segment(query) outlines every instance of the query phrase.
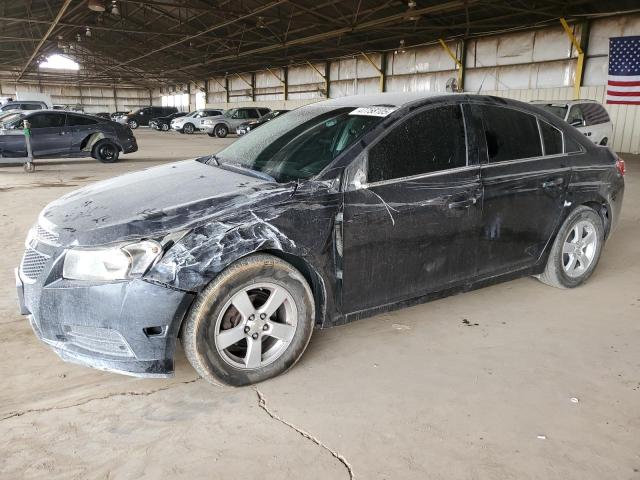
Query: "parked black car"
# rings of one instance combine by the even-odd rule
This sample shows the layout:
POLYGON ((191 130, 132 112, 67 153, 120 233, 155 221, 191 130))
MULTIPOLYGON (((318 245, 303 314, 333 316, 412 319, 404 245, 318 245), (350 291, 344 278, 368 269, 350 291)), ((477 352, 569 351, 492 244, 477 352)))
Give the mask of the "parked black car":
POLYGON ((257 128, 261 125, 289 111, 290 110, 273 110, 267 114, 257 119, 242 123, 241 125, 236 128, 236 135, 243 135, 257 128))
POLYGON ((117 121, 117 119, 130 113, 132 113, 129 111, 117 111, 110 114, 110 116, 111 120, 116 121, 117 121))
POLYGON ((155 118, 149 122, 149 127, 161 131, 167 131, 170 129, 171 119, 177 118, 185 116, 189 112, 176 112, 167 116, 155 118))
POLYGON ((165 116, 175 113, 178 111, 176 107, 162 107, 151 106, 140 108, 122 117, 118 117, 116 121, 120 123, 128 125, 131 129, 135 129, 141 126, 148 126, 150 121, 154 118, 165 116))
POLYGON ((34 158, 49 158, 92 157, 104 163, 112 163, 118 160, 120 153, 129 153, 137 151, 137 143, 132 131, 126 126, 94 116, 57 110, 37 110, 39 111, 15 113, 4 118, 0 124, 0 157, 23 157, 27 155, 23 126, 25 120, 29 122, 31 131, 30 139, 34 158))
POLYGON ((234 385, 252 384, 287 371, 301 357, 316 326, 327 327, 445 295, 527 275, 561 288, 577 287, 594 272, 606 240, 620 215, 624 189, 624 163, 610 149, 596 146, 562 120, 532 105, 495 97, 460 95, 383 94, 330 100, 299 108, 262 126, 215 155, 136 172, 77 190, 46 206, 29 235, 17 282, 22 312, 29 315, 36 334, 65 359, 142 376, 171 375, 176 339, 180 336, 188 359, 202 377, 234 385))

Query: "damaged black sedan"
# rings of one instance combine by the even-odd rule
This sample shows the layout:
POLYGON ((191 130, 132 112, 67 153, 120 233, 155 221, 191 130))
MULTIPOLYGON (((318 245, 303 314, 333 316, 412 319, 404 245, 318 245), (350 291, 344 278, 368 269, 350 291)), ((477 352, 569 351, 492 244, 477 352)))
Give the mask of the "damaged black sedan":
POLYGON ((180 338, 189 361, 204 378, 233 385, 253 384, 287 371, 302 356, 315 327, 330 327, 381 312, 520 276, 533 275, 548 284, 566 288, 581 285, 595 269, 608 236, 620 213, 624 187, 624 162, 608 149, 594 145, 573 128, 537 107, 506 99, 468 95, 383 94, 332 100, 302 107, 274 120, 215 155, 162 166, 112 179, 73 192, 46 206, 27 238, 26 252, 16 275, 22 313, 28 314, 35 333, 63 358, 103 369, 143 376, 165 376, 173 373, 176 341, 180 338))

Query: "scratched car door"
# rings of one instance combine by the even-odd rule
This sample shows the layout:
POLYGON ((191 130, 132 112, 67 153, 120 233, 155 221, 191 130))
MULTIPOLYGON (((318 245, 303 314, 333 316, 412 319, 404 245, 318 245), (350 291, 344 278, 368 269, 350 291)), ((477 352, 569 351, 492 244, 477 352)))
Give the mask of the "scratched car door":
POLYGON ((345 187, 343 229, 343 309, 348 313, 407 299, 463 282, 474 275, 477 232, 481 209, 481 195, 479 169, 469 157, 463 107, 458 103, 419 110, 408 116, 366 151, 361 180, 358 172, 352 174, 355 180, 345 187))

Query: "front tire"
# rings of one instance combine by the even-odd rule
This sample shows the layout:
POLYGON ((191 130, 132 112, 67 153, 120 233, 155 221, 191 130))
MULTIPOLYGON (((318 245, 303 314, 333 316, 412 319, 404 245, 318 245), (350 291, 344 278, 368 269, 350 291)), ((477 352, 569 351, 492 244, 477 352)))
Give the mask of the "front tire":
POLYGON ((215 135, 219 138, 225 138, 228 134, 229 131, 227 126, 223 124, 217 124, 214 129, 215 135))
POLYGON ((274 256, 265 254, 256 254, 241 259, 230 266, 211 282, 197 298, 181 329, 181 341, 188 359, 194 368, 203 378, 212 383, 239 386, 260 382, 286 372, 298 361, 309 343, 314 328, 315 310, 312 292, 304 277, 293 266, 274 256))
POLYGON ((137 121, 135 120, 130 120, 128 123, 129 128, 130 128, 133 130, 137 129, 139 125, 137 121))
POLYGON ((578 206, 567 218, 560 229, 550 252, 544 272, 537 278, 544 283, 559 288, 573 288, 582 284, 591 276, 599 261, 604 243, 604 227, 603 220, 597 212, 586 206, 578 206))
POLYGON ((162 124, 160 128, 160 129, 162 129, 160 130, 165 132, 169 130, 169 125, 167 124, 162 124))

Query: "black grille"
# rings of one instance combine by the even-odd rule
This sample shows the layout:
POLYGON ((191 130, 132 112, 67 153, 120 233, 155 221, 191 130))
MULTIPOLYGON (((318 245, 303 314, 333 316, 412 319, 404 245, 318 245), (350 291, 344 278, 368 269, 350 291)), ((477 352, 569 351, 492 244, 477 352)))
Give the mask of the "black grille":
POLYGON ((49 257, 30 248, 28 248, 25 253, 22 261, 21 270, 25 277, 32 280, 36 280, 43 271, 49 259, 49 257))

